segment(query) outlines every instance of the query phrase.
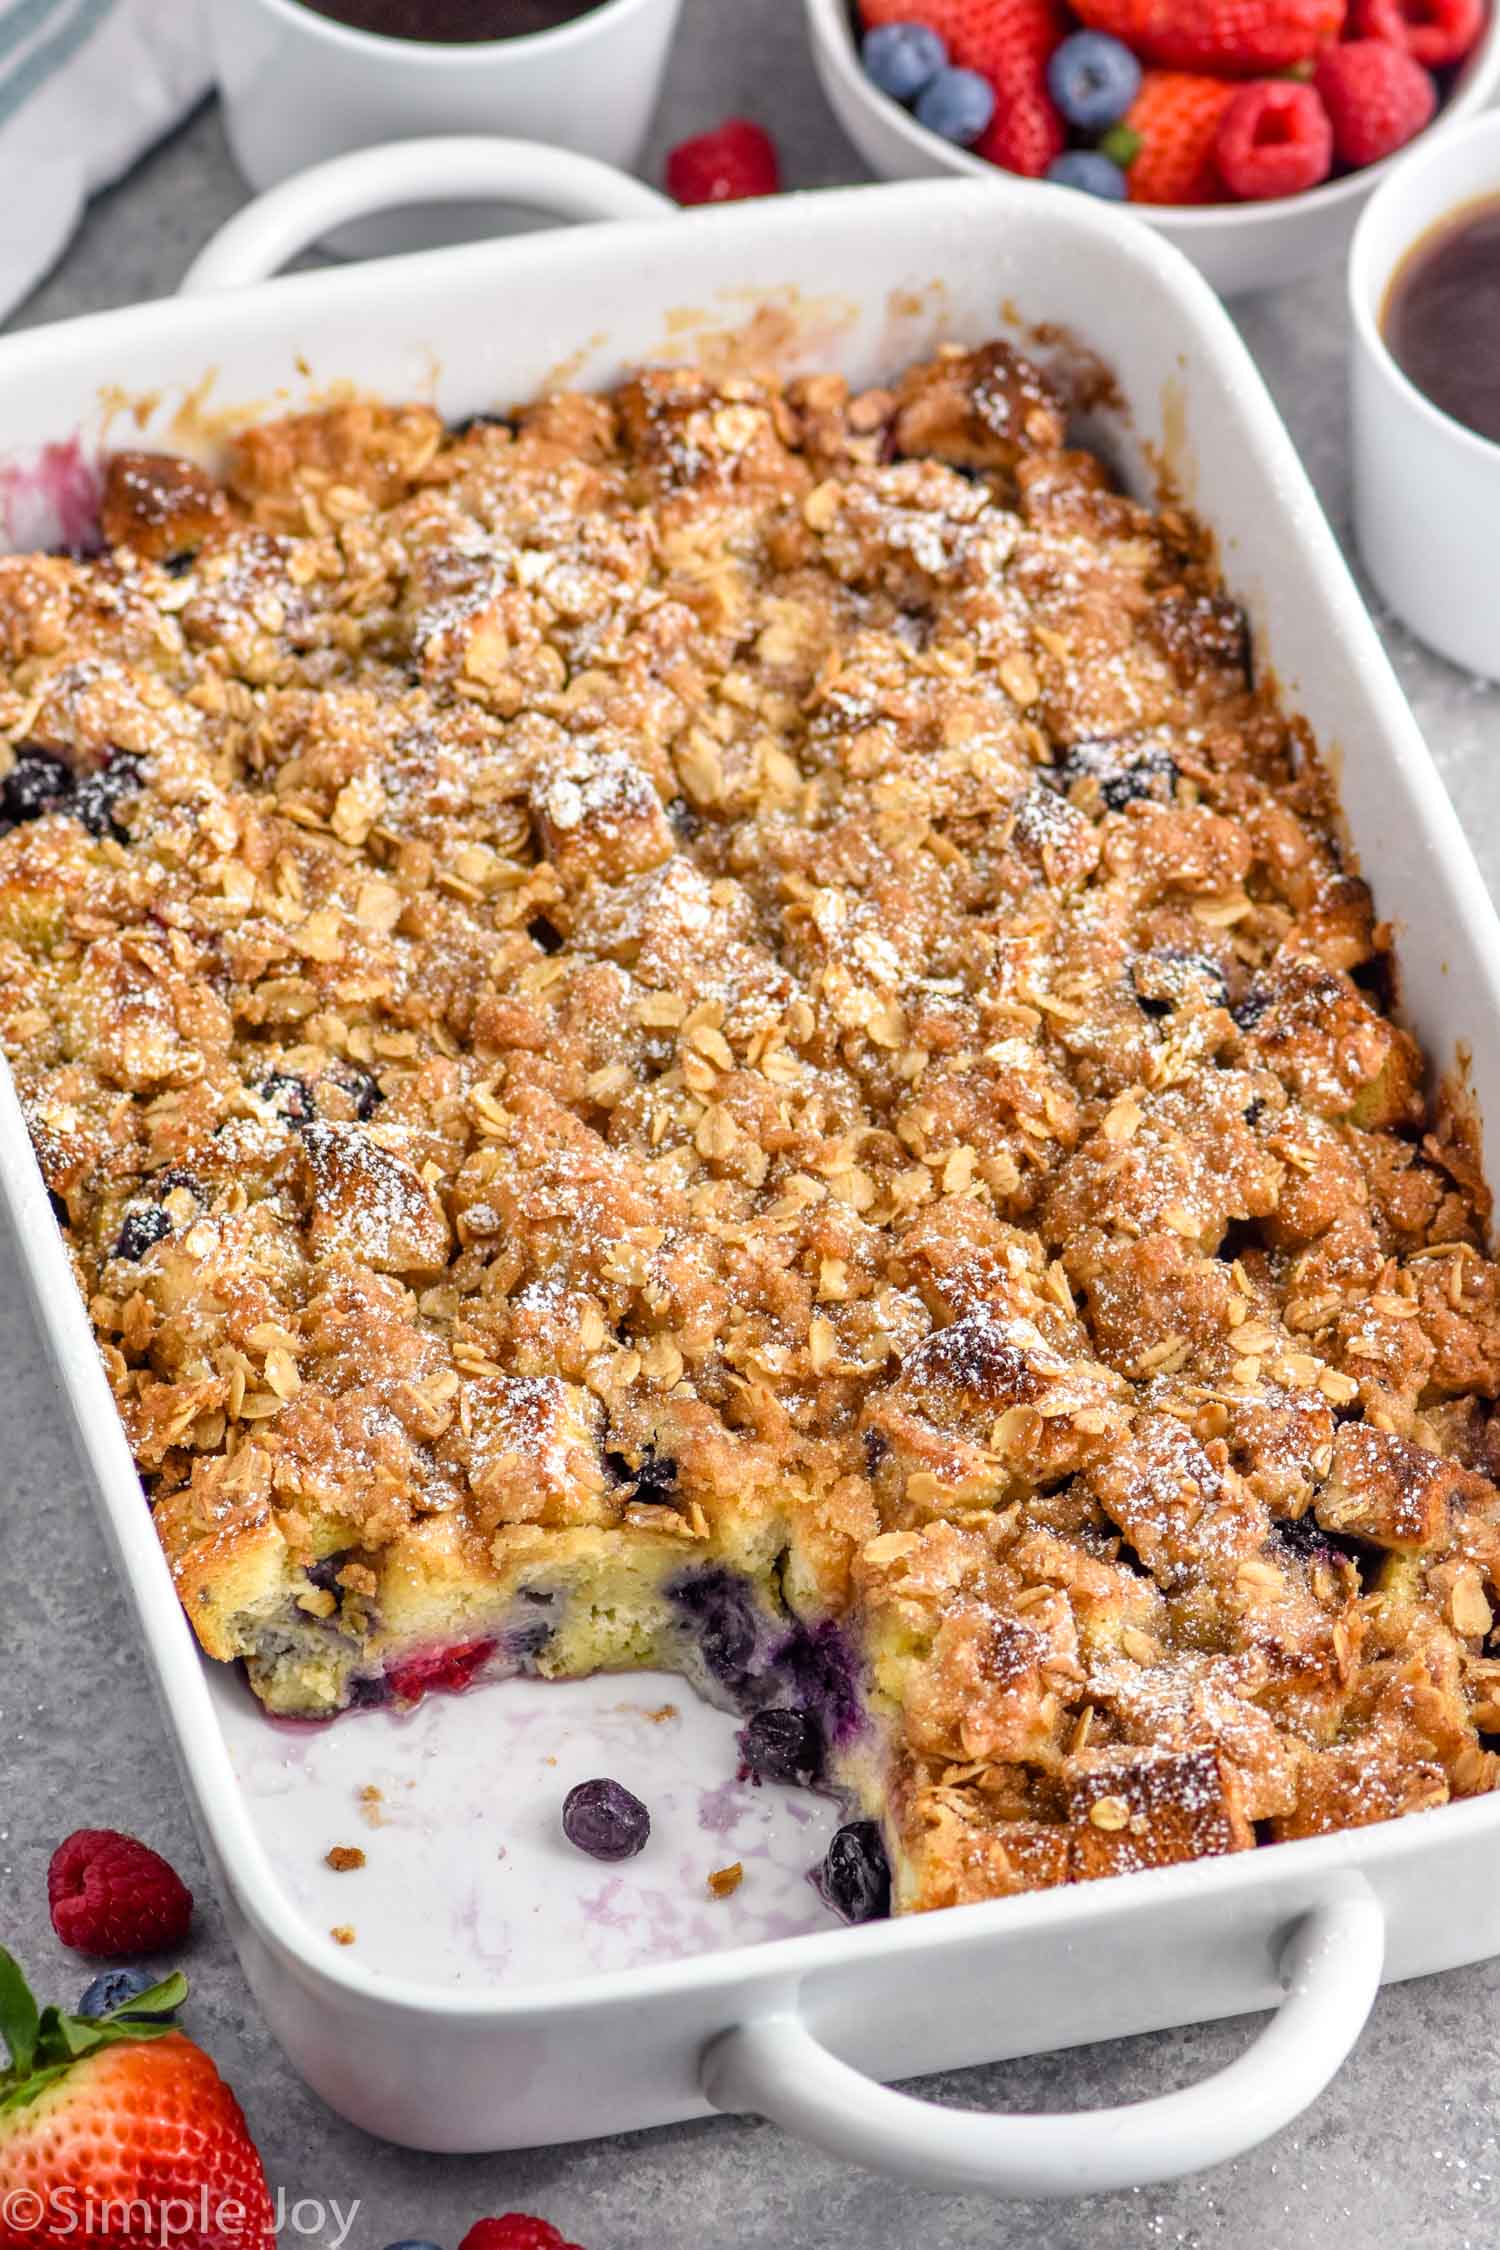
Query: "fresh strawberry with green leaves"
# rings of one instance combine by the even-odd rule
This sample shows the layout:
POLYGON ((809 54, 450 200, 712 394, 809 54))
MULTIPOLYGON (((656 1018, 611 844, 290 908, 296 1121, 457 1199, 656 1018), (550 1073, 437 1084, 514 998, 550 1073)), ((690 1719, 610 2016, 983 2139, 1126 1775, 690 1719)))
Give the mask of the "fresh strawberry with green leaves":
POLYGON ((1342 32, 1347 0, 1073 0, 1074 12, 1085 25, 1123 40, 1143 62, 1165 69, 1243 77, 1257 77, 1305 62, 1342 32))
POLYGON ((0 1947, 0 2030, 10 2059, 0 2075, 0 2238, 6 2250, 138 2250, 176 2238, 196 2250, 275 2250, 274 2211, 263 2168, 238 2103, 208 2056, 169 2022, 141 2021, 141 2011, 169 2015, 186 1998, 187 1981, 178 1973, 95 2019, 39 2008, 16 1961, 0 1947))
POLYGON ((991 82, 1002 101, 1008 90, 1040 85, 1047 61, 1071 27, 1059 0, 863 0, 861 15, 867 29, 893 22, 920 23, 941 37, 953 66, 974 71, 991 82))
POLYGON ((1101 138, 1100 148, 1126 169, 1129 200, 1154 205, 1195 205, 1224 200, 1226 191, 1216 161, 1216 141, 1222 121, 1238 90, 1234 83, 1194 73, 1148 70, 1127 116, 1101 138))

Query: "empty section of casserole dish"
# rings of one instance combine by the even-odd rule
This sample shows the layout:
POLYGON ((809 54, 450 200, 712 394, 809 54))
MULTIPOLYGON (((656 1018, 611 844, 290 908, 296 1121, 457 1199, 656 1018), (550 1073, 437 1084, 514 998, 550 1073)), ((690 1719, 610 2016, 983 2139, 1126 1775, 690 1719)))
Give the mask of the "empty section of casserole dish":
POLYGON ((187 462, 123 453, 106 465, 98 553, 0 560, 0 1031, 183 1603, 208 1654, 238 1660, 272 1711, 317 1715, 499 1674, 667 1665, 746 1715, 745 1756, 767 1779, 825 1781, 850 1799, 841 1904, 913 1908, 992 1896, 1381 1819, 1495 1784, 1500 1661, 1488 1648, 1500 1561, 1500 1284, 1472 1142, 1391 1014, 1391 938, 1338 845, 1332 787, 1303 731, 1253 679, 1246 629, 1191 518, 1117 493, 1036 367, 1002 344, 943 355, 877 392, 670 370, 446 430, 430 409, 353 403, 248 431, 217 481, 187 462))

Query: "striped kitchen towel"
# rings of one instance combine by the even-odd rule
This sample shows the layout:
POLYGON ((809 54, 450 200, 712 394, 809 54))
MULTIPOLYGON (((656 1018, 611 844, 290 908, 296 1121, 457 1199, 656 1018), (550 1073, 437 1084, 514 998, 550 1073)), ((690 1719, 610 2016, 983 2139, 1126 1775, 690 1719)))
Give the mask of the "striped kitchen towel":
POLYGON ((68 243, 89 195, 118 178, 209 89, 210 76, 200 0, 0 0, 0 317, 9 312, 44 275, 68 243))

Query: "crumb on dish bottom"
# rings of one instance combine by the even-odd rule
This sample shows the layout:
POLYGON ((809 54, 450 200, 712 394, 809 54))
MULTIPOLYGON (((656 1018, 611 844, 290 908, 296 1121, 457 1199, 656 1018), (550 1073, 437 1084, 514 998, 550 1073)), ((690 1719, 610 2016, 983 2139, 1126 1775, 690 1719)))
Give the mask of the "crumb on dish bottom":
POLYGON ((899 1909, 1003 1895, 1381 1819, 1494 1787, 1500 1692, 1492 1606, 1500 1586, 1500 1271, 1484 1250, 1489 1201, 1461 1115, 1425 1092, 1423 1056, 1391 1016, 1391 939, 1338 841, 1333 791, 1303 728, 1255 685, 1246 628, 1192 519, 1117 493, 1036 368, 998 344, 944 354, 879 392, 669 369, 448 430, 428 408, 353 404, 263 425, 235 441, 220 482, 189 463, 125 453, 107 465, 100 554, 0 559, 0 1034, 185 1610, 210 1656, 241 1661, 269 1709, 315 1716, 506 1672, 667 1666, 738 1709, 803 1712, 829 1779, 883 1827, 899 1909))

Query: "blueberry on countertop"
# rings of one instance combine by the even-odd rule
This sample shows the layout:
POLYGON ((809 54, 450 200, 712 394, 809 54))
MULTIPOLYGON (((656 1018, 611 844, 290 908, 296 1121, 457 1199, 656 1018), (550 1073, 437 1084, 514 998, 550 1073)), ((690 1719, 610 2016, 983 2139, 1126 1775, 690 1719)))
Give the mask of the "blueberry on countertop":
POLYGON ((1129 110, 1142 84, 1142 67, 1136 55, 1119 39, 1091 30, 1080 30, 1061 42, 1048 62, 1047 81, 1053 99, 1067 123, 1084 132, 1098 132, 1118 122, 1129 110))
POLYGON ((441 2250, 441 2246, 424 2239, 412 2238, 403 2240, 387 2245, 385 2250, 441 2250))
POLYGON ((153 1245, 172 1232, 172 1223, 166 1211, 159 1206, 150 1206, 127 1213, 116 1245, 115 1256, 132 1261, 139 1261, 153 1245))
POLYGON ((563 1801, 562 1824, 565 1836, 576 1848, 603 1861, 620 1861, 640 1853, 649 1837, 651 1824, 647 1807, 620 1783, 604 1777, 576 1785, 563 1801))
POLYGON ((1067 150, 1049 164, 1045 176, 1050 183, 1072 188, 1103 200, 1124 201, 1128 198, 1128 183, 1124 171, 1112 159, 1097 150, 1067 150))
POLYGON ((813 1782, 819 1775, 823 1759, 822 1733, 815 1715, 803 1709, 777 1706, 755 1713, 737 1738, 746 1767, 761 1779, 789 1784, 813 1782))
POLYGON ((935 76, 949 64, 948 51, 942 38, 928 26, 912 22, 896 22, 879 25, 866 33, 860 50, 864 72, 880 90, 901 104, 913 103, 935 76))
MULTIPOLYGON (((119 1966, 103 1972, 88 1985, 77 2002, 75 2012, 79 2017, 97 2018, 121 2009, 130 2001, 153 1988, 160 1980, 159 1975, 135 1966, 119 1966)), ((151 2022, 167 2022, 171 2020, 171 2011, 144 2013, 139 2020, 151 2022)))
POLYGON ((65 761, 55 754, 32 745, 23 745, 16 751, 15 762, 0 788, 0 818, 11 824, 21 824, 63 807, 75 788, 75 776, 65 761))
POLYGON ((981 138, 995 113, 996 95, 989 82, 974 71, 945 67, 929 82, 916 102, 915 113, 918 123, 941 137, 964 147, 981 138))
POLYGON ((889 1867, 878 1826, 872 1821, 857 1821, 840 1828, 832 1839, 817 1878, 817 1886, 828 1904, 851 1925, 888 1917, 891 1906, 891 1883, 889 1867))

